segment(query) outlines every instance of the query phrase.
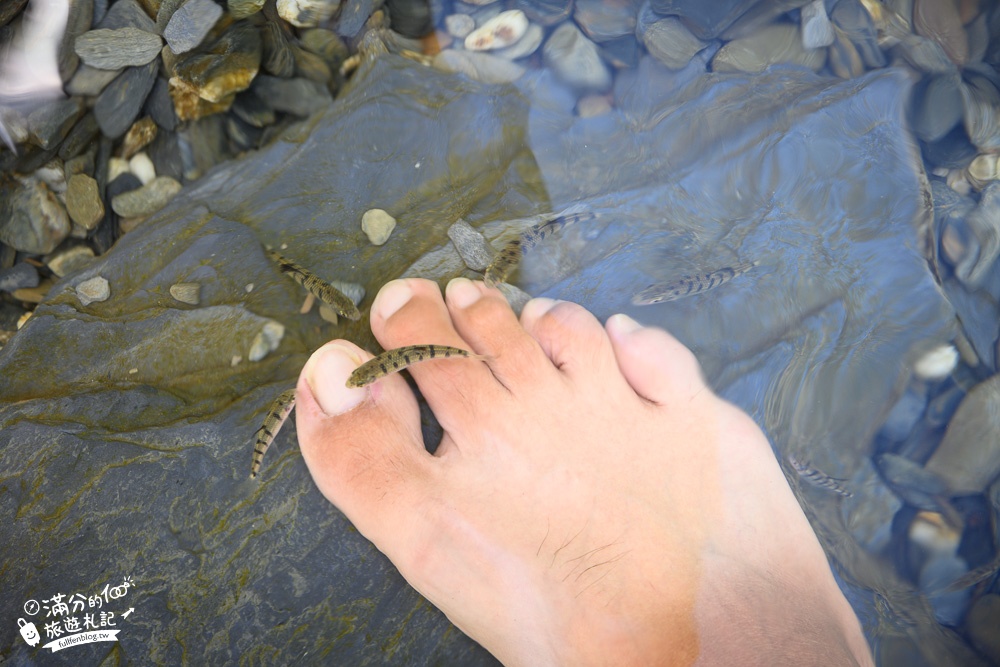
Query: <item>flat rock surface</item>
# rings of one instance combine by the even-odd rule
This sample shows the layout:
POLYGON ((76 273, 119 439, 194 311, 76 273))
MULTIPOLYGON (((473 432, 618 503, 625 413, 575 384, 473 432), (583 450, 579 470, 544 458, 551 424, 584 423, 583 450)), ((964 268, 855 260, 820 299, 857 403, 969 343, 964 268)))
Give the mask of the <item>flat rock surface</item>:
MULTIPOLYGON (((760 75, 674 74, 649 59, 616 82, 617 106, 596 124, 543 101, 552 83, 545 74, 525 79, 522 88, 481 85, 388 55, 362 66, 349 90, 327 111, 289 130, 271 146, 209 173, 84 270, 56 283, 34 315, 0 353, 0 540, 7 554, 0 618, 17 619, 26 600, 78 593, 94 595, 131 577, 128 595, 109 610, 138 610, 119 625, 118 657, 129 663, 308 661, 318 654, 343 664, 485 664, 493 661, 404 583, 396 571, 315 489, 288 428, 269 451, 258 481, 250 481, 251 439, 272 399, 292 385, 311 350, 339 336, 375 351, 363 300, 361 321, 325 324, 316 313, 299 314, 303 292, 265 257, 263 244, 275 246, 324 278, 359 283, 370 296, 387 280, 405 273, 443 281, 468 271, 447 233, 461 217, 498 247, 537 215, 579 204, 597 217, 565 228, 538 245, 509 279, 528 293, 579 301, 603 319, 618 311, 668 329, 696 352, 713 387, 754 415, 780 453, 805 446, 811 463, 831 476, 847 480, 870 463, 870 444, 915 359, 952 338, 954 315, 936 285, 921 249, 931 211, 927 185, 905 127, 903 106, 911 82, 902 71, 885 70, 846 83, 787 68, 760 75), (732 265, 739 260, 758 266, 715 290, 659 306, 633 307, 630 297, 650 284, 732 265), (399 224, 384 247, 371 246, 357 222, 371 207, 399 212, 399 224), (286 327, 280 346, 257 363, 246 360, 253 338, 272 320, 286 327), (82 306, 75 289, 98 275, 109 281, 110 297, 82 306), (199 306, 180 304, 168 292, 172 284, 200 283, 199 306), (641 145, 646 161, 629 159, 641 145)), ((846 585, 881 591, 914 621, 923 653, 953 663, 966 659, 911 590, 848 531, 837 500, 807 496, 802 499, 846 585)), ((33 655, 10 622, 0 628, 0 652, 14 664, 27 664, 33 655)), ((72 661, 89 665, 107 657, 106 645, 75 646, 72 661)))

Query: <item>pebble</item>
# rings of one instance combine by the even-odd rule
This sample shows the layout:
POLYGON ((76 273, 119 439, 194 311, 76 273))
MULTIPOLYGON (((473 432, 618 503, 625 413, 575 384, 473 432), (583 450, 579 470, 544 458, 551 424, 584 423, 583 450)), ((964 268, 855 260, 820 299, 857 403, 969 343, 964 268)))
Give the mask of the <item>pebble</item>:
POLYGON ((997 630, 1000 625, 1000 594, 987 594, 978 599, 972 606, 967 619, 968 633, 974 645, 994 664, 1000 664, 1000 634, 997 630))
POLYGON ((155 139, 157 132, 157 125, 150 116, 145 116, 134 123, 125 134, 121 149, 121 157, 125 159, 129 159, 134 155, 147 146, 155 139))
POLYGON ((156 34, 161 32, 155 22, 135 0, 116 0, 111 6, 104 18, 96 25, 100 29, 116 29, 126 27, 132 27, 156 34))
POLYGON ((267 0, 227 0, 227 6, 232 17, 237 20, 246 18, 260 11, 267 0))
POLYGON ((140 67, 128 67, 97 97, 94 108, 94 114, 103 134, 108 137, 114 139, 123 135, 136 119, 154 83, 159 64, 156 60, 140 67))
POLYGON ((211 0, 187 0, 171 17, 164 30, 163 34, 172 51, 176 54, 185 53, 200 45, 222 15, 224 9, 211 0))
POLYGON ((835 37, 834 44, 828 49, 828 59, 831 70, 840 78, 849 79, 859 76, 864 73, 865 67, 860 54, 854 45, 840 29, 834 27, 835 37))
POLYGON ((89 31, 78 37, 75 43, 75 51, 84 63, 94 68, 106 70, 116 70, 131 66, 140 66, 148 64, 158 56, 162 47, 162 40, 158 35, 131 27, 125 27, 114 30, 100 29, 89 31))
POLYGON ((44 278, 36 287, 30 288, 23 288, 13 291, 12 295, 15 300, 22 301, 28 303, 40 303, 47 295, 53 285, 53 281, 49 278, 44 278))
POLYGON ((932 559, 921 569, 919 580, 920 587, 927 595, 935 616, 940 623, 951 626, 958 625, 967 610, 971 591, 967 589, 956 591, 943 591, 946 587, 968 571, 967 565, 963 559, 957 556, 942 556, 932 559))
MULTIPOLYGON (((107 180, 109 183, 114 181, 122 174, 130 173, 129 164, 128 160, 117 157, 111 157, 108 162, 107 180)), ((140 181, 135 187, 141 187, 141 182, 140 181)))
POLYGON ((966 71, 961 89, 964 112, 964 123, 970 142, 981 152, 993 152, 1000 151, 1000 91, 995 83, 986 77, 974 72, 966 71))
POLYGON ((966 171, 966 174, 971 185, 980 191, 987 186, 989 182, 1000 179, 1000 155, 994 154, 980 154, 973 159, 966 171))
POLYGON ((577 115, 582 118, 592 118, 605 115, 611 112, 612 108, 612 104, 607 95, 602 95, 592 94, 581 97, 577 104, 577 115))
POLYGON ((962 282, 971 287, 978 287, 990 275, 994 262, 1000 254, 1000 182, 994 181, 983 190, 978 206, 966 217, 965 226, 969 233, 969 240, 977 246, 976 250, 968 251, 965 256, 955 267, 955 274, 962 282))
POLYGON ((450 14, 445 19, 445 26, 448 33, 454 37, 459 39, 463 39, 471 33, 475 28, 475 20, 469 14, 450 14))
POLYGON ((368 21, 372 21, 372 27, 383 27, 377 24, 382 13, 375 11, 381 0, 344 0, 337 22, 337 33, 343 37, 350 38, 357 36, 368 21))
POLYGON ((71 95, 78 96, 82 95, 91 96, 99 95, 106 87, 112 81, 120 74, 120 70, 103 70, 91 67, 84 64, 78 68, 70 81, 65 87, 66 92, 71 95))
POLYGON ((475 271, 484 271, 492 260, 495 252, 483 235, 464 220, 460 219, 449 227, 447 234, 467 267, 475 271))
POLYGON ((170 285, 169 292, 175 300, 191 305, 198 305, 200 301, 201 284, 196 282, 184 282, 170 285))
POLYGON ((464 43, 466 49, 473 51, 493 50, 508 47, 518 41, 526 33, 528 26, 528 21, 523 11, 519 10, 508 10, 489 20, 466 36, 464 43))
POLYGON ((76 287, 75 291, 82 305, 87 306, 94 302, 102 302, 106 300, 110 297, 110 287, 108 281, 104 278, 99 276, 81 282, 76 287))
POLYGON ((791 24, 775 24, 766 27, 747 37, 736 39, 725 44, 716 55, 712 62, 712 70, 722 72, 734 72, 759 73, 776 64, 792 64, 801 65, 817 71, 823 66, 826 58, 825 50, 807 50, 803 48, 799 27, 791 24))
POLYGON ((94 250, 86 245, 75 245, 57 253, 46 259, 46 264, 55 275, 61 278, 73 272, 84 268, 91 264, 95 258, 94 250))
POLYGON ((169 91, 169 84, 165 78, 157 77, 152 90, 147 99, 144 109, 157 126, 171 132, 175 131, 178 120, 169 91))
POLYGON ((263 52, 263 70, 275 76, 286 78, 293 76, 295 72, 296 62, 295 56, 281 26, 276 22, 267 22, 262 34, 263 52))
POLYGON ((181 184, 171 177, 161 176, 155 178, 146 185, 136 189, 116 195, 111 201, 112 208, 116 213, 124 218, 131 218, 150 215, 164 207, 181 189, 181 184))
POLYGON ((625 2, 608 2, 604 0, 576 0, 573 16, 575 22, 589 38, 597 42, 603 42, 634 34, 636 27, 636 8, 633 3, 625 2))
POLYGON ((43 149, 55 148, 71 130, 86 110, 84 102, 81 98, 68 98, 41 106, 28 116, 28 127, 30 140, 43 149))
POLYGON ((544 30, 539 24, 529 24, 525 34, 516 42, 510 46, 493 51, 493 55, 509 60, 515 60, 529 56, 535 52, 542 44, 544 37, 544 30))
POLYGON ((105 208, 100 196, 99 187, 97 181, 87 174, 75 174, 69 180, 65 198, 67 211, 72 221, 87 230, 93 230, 103 218, 105 214, 105 208))
POLYGON ((674 69, 681 69, 689 63, 692 57, 706 47, 707 43, 703 42, 696 37, 679 20, 672 18, 666 18, 655 22, 646 27, 641 37, 644 44, 651 55, 669 68, 674 69))
POLYGON ((510 83, 517 80, 525 74, 525 68, 507 59, 489 53, 449 50, 442 51, 435 56, 432 62, 433 67, 442 71, 461 73, 474 80, 487 84, 497 84, 510 83))
POLYGON ((825 9, 824 0, 813 0, 800 9, 800 17, 803 47, 807 49, 814 49, 826 47, 833 44, 835 37, 833 28, 825 9))
POLYGON ((138 153, 129 160, 129 171, 135 175, 141 182, 145 186, 155 179, 156 175, 155 168, 152 161, 146 153, 138 153))
POLYGON ((974 387, 962 401, 949 424, 942 442, 926 464, 926 469, 946 480, 955 495, 982 493, 1000 474, 1000 450, 997 446, 1000 432, 1000 375, 995 375, 974 387))
POLYGON ((262 101, 270 106, 273 110, 306 117, 331 105, 334 100, 326 87, 313 81, 302 78, 284 79, 263 75, 256 77, 253 87, 254 94, 262 101))
POLYGON ((596 45, 591 41, 571 23, 564 23, 553 32, 543 47, 544 62, 558 78, 568 85, 582 92, 602 92, 610 87, 612 81, 610 73, 600 56, 596 45))
POLYGON ((954 346, 949 344, 936 347, 919 358, 914 365, 914 371, 919 378, 927 380, 940 380, 950 375, 957 365, 959 355, 954 346))
POLYGON ((911 105, 911 114, 913 129, 920 139, 927 142, 936 141, 946 136, 963 119, 963 105, 960 91, 961 81, 956 71, 945 74, 930 75, 915 88, 911 105))
POLYGON ((361 227, 371 243, 376 246, 380 246, 387 242, 396 225, 396 220, 384 210, 380 209, 372 209, 365 212, 362 217, 361 227))
POLYGON ((32 254, 46 254, 52 252, 68 235, 71 229, 70 220, 64 208, 46 184, 30 176, 17 180, 11 180, 0 184, 0 241, 20 251, 32 254))
POLYGON ((968 62, 969 50, 968 39, 960 17, 956 3, 949 0, 913 0, 913 28, 917 34, 932 39, 940 45, 951 60, 961 68, 968 62))
POLYGON ((285 327, 277 321, 269 320, 264 325, 252 341, 247 357, 249 361, 254 362, 259 361, 266 357, 269 353, 277 349, 283 337, 285 331, 285 327))
POLYGON ((314 27, 321 23, 326 21, 336 12, 340 5, 340 0, 277 0, 277 10, 280 17, 299 28, 314 27))
POLYGON ((25 262, 20 262, 9 268, 0 268, 0 292, 13 292, 16 290, 37 287, 39 283, 39 275, 37 269, 32 265, 25 262))
POLYGON ((58 154, 63 160, 69 160, 78 155, 86 149, 94 146, 94 140, 100 132, 96 119, 92 113, 88 113, 74 125, 60 146, 58 154))

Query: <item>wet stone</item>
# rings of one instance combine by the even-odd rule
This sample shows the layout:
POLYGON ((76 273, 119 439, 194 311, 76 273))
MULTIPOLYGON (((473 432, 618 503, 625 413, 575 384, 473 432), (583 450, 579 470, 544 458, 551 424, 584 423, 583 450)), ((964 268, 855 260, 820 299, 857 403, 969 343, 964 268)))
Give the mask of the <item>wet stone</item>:
POLYGON ((97 99, 94 108, 94 113, 103 134, 110 138, 117 138, 124 134, 136 119, 155 80, 158 63, 154 61, 144 66, 128 68, 106 88, 97 99))
POLYGON ((970 637, 975 646, 994 663, 1000 664, 1000 633, 996 632, 1000 624, 1000 594, 987 594, 977 600, 972 606, 967 619, 967 626, 970 637))
POLYGON ((293 114, 302 117, 306 117, 332 104, 333 99, 326 87, 317 83, 303 78, 285 79, 263 75, 256 77, 253 88, 254 93, 274 110, 293 114))
POLYGON ((330 18, 336 12, 340 5, 340 0, 277 0, 277 9, 279 16, 293 25, 300 28, 309 27, 314 27, 330 18))
POLYGON ((925 392, 917 392, 911 388, 904 393, 893 407, 881 429, 881 434, 892 442, 900 442, 906 439, 917 423, 922 417, 927 404, 927 397, 925 392))
POLYGON ((695 54, 705 48, 707 44, 694 36, 679 20, 671 18, 665 18, 649 25, 642 34, 641 39, 651 55, 671 69, 680 69, 687 65, 695 54))
POLYGON ((76 98, 68 98, 46 104, 32 112, 28 117, 28 126, 31 140, 43 149, 48 149, 56 147, 68 133, 85 111, 83 100, 76 98))
POLYGON ((606 90, 611 84, 611 74, 601 59, 596 45, 585 36, 572 23, 564 23, 555 30, 543 47, 544 62, 558 78, 568 85, 583 92, 600 92, 606 90))
POLYGON ((169 91, 169 84, 165 79, 158 77, 155 82, 151 92, 146 101, 144 109, 158 126, 169 132, 173 132, 177 124, 177 117, 169 91))
POLYGON ((914 365, 914 372, 917 377, 924 380, 933 381, 941 380, 951 374, 958 362, 958 353, 954 346, 949 344, 936 347, 930 350, 917 359, 914 365))
POLYGON ((284 78, 292 77, 295 72, 295 57, 281 26, 274 22, 267 22, 262 34, 263 52, 263 69, 272 75, 284 78))
POLYGON ((977 189, 982 189, 988 186, 989 182, 997 180, 1000 176, 1000 155, 994 154, 982 154, 974 158, 965 172, 970 182, 977 189))
POLYGON ((164 37, 171 49, 176 54, 184 53, 199 45, 205 38, 222 15, 223 11, 221 7, 211 0, 187 0, 171 17, 163 33, 164 37))
POLYGON ((734 40, 724 45, 716 55, 712 62, 713 71, 728 72, 740 71, 750 73, 759 73, 776 64, 792 64, 805 66, 816 71, 823 66, 826 58, 825 50, 804 50, 798 26, 790 24, 775 24, 764 28, 749 36, 734 40))
POLYGON ((716 0, 712 2, 705 2, 701 0, 651 0, 651 8, 657 13, 664 16, 679 16, 698 38, 706 40, 715 38, 762 0, 716 0))
POLYGON ((634 33, 636 26, 637 3, 631 2, 607 2, 603 0, 576 0, 573 14, 573 18, 576 23, 590 39, 599 43, 634 33))
POLYGON ((528 22, 524 13, 519 10, 511 10, 502 13, 490 19, 466 36, 464 43, 465 48, 472 51, 481 51, 492 50, 509 47, 520 39, 528 29, 528 22))
POLYGON ((175 76, 170 79, 171 91, 178 115, 181 119, 192 118, 183 114, 177 102, 178 91, 190 91, 198 98, 214 103, 221 103, 226 99, 231 105, 231 96, 249 87, 257 73, 261 62, 262 44, 257 30, 248 25, 235 24, 206 51, 193 53, 178 61, 175 67, 175 76))
POLYGON ((58 49, 58 69, 60 77, 63 81, 68 81, 80 64, 80 60, 73 47, 76 39, 90 28, 93 20, 94 6, 93 0, 73 0, 68 2, 69 8, 66 25, 58 49))
POLYGON ((447 72, 459 72, 474 80, 489 84, 511 83, 525 74, 525 68, 507 59, 490 53, 462 51, 448 49, 437 54, 432 62, 435 68, 447 72))
POLYGON ((8 180, 0 185, 0 241, 20 251, 35 254, 45 254, 50 252, 67 237, 71 228, 69 218, 61 203, 44 183, 30 176, 18 181, 8 180))
POLYGON ((95 96, 100 94, 121 72, 114 70, 101 70, 82 63, 66 86, 66 92, 71 95, 86 95, 95 96))
POLYGON ((100 132, 96 119, 92 113, 88 113, 74 125, 60 146, 58 153, 60 158, 67 160, 76 156, 86 148, 93 145, 93 141, 100 132))
POLYGON ((141 181, 143 185, 147 185, 155 179, 156 175, 155 167, 149 156, 144 153, 138 153, 129 160, 129 171, 135 175, 141 181))
POLYGON ((571 14, 574 4, 573 0, 515 0, 510 7, 523 10, 530 21, 546 27, 552 26, 564 22, 571 14))
POLYGON ((940 45, 951 60, 959 66, 964 66, 968 60, 969 53, 968 40, 966 33, 959 15, 956 3, 937 0, 913 0, 913 28, 920 35, 932 39, 940 45))
POLYGON ((165 176, 154 178, 148 185, 115 196, 111 201, 112 208, 118 215, 127 218, 146 216, 157 211, 167 204, 181 190, 181 184, 172 178, 165 176))
POLYGON ((83 245, 76 245, 54 254, 46 260, 46 264, 53 273, 59 277, 63 277, 71 273, 84 268, 92 263, 95 258, 94 251, 89 246, 83 245))
POLYGON ((231 15, 237 20, 246 18, 260 11, 267 0, 227 0, 227 6, 231 15))
POLYGON ((25 262, 21 262, 9 268, 0 268, 0 292, 12 292, 19 289, 32 288, 38 286, 39 282, 39 275, 37 269, 32 265, 25 262))
POLYGON ((103 218, 105 213, 105 208, 100 196, 98 185, 96 180, 85 174, 76 174, 70 178, 65 198, 67 211, 73 222, 88 230, 94 229, 103 218))
POLYGON ((76 293, 81 305, 87 306, 95 302, 101 302, 107 300, 110 296, 110 286, 108 281, 102 277, 98 276, 81 282, 75 288, 76 293))
POLYGON ((958 625, 967 610, 970 594, 970 590, 948 591, 942 590, 967 572, 968 568, 964 560, 954 555, 945 555, 931 560, 921 569, 919 580, 919 584, 922 590, 927 594, 936 618, 940 623, 951 626, 958 625))
POLYGON ((969 233, 967 237, 972 247, 966 251, 963 258, 955 265, 955 274, 964 283, 972 287, 978 287, 989 274, 1000 252, 1000 182, 993 182, 983 191, 978 206, 966 219, 966 228, 969 233))
POLYGON ((845 1, 836 3, 829 15, 833 24, 842 31, 853 44, 861 56, 866 66, 873 68, 884 67, 888 62, 878 43, 878 33, 871 16, 860 1, 845 1))
POLYGON ((339 69, 344 60, 349 56, 348 48, 337 34, 329 30, 318 28, 305 30, 300 37, 300 43, 303 48, 321 57, 334 70, 339 69))
POLYGON ((147 146, 155 139, 157 132, 157 126, 151 117, 146 116, 136 121, 129 129, 124 137, 121 149, 121 157, 127 160, 147 146))
POLYGON ((801 8, 801 23, 803 46, 807 49, 812 49, 830 46, 834 41, 834 34, 833 27, 826 12, 823 0, 814 0, 801 8))
POLYGON ((141 7, 135 0, 116 0, 110 7, 107 13, 97 26, 101 29, 117 29, 127 27, 131 27, 157 34, 161 33, 155 22, 141 7))
POLYGON ((469 14, 450 14, 445 19, 445 27, 449 34, 458 39, 463 39, 475 29, 475 20, 469 14))
POLYGON ((1000 449, 996 445, 1000 431, 1000 375, 995 375, 973 388, 961 403, 950 423, 941 444, 926 464, 926 469, 946 480, 955 494, 983 492, 1000 474, 1000 449))
POLYGON ((264 325, 252 341, 247 357, 249 361, 254 362, 262 360, 271 352, 277 349, 283 337, 285 331, 285 327, 277 321, 269 320, 264 325))
POLYGON ((492 260, 495 253, 483 235, 464 220, 460 219, 448 228, 448 235, 462 259, 468 268, 477 271, 484 271, 492 260))
POLYGON ((148 64, 158 56, 162 47, 162 40, 158 35, 131 27, 124 27, 116 30, 100 29, 92 30, 78 37, 75 44, 75 50, 85 64, 99 69, 116 70, 131 66, 140 66, 148 64))
POLYGON ((376 0, 344 0, 337 24, 337 33, 343 37, 353 37, 360 32, 365 23, 381 3, 376 0))
POLYGON ((977 73, 967 72, 961 90, 964 109, 964 123, 970 141, 982 152, 991 152, 1000 151, 1000 91, 995 83, 988 78, 977 73))
POLYGON ((914 89, 912 113, 913 128, 918 137, 925 141, 936 141, 947 135, 963 119, 963 108, 960 88, 961 82, 957 73, 932 75, 914 89))
POLYGON ((158 9, 150 16, 155 16, 155 21, 159 34, 163 35, 166 28, 172 17, 184 3, 186 0, 160 0, 158 9))
POLYGON ((372 244, 378 246, 385 244, 396 226, 396 220, 384 210, 380 209, 372 209, 365 212, 362 217, 361 225, 362 229, 372 244))
POLYGON ((515 60, 527 57, 534 53, 541 45, 544 38, 544 30, 540 25, 534 24, 529 24, 523 36, 509 47, 498 49, 492 52, 496 56, 510 60, 515 60))

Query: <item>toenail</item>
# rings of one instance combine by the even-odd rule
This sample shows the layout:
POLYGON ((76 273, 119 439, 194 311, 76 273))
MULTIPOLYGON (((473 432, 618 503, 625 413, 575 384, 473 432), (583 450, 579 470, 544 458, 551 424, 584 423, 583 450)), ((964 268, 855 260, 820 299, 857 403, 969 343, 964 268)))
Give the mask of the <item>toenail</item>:
POLYGON ((332 342, 323 346, 312 355, 304 367, 302 373, 317 403, 326 415, 335 416, 351 410, 363 401, 367 394, 366 390, 346 388, 347 377, 363 362, 355 350, 337 342, 332 342))
POLYGON ((385 284, 379 292, 373 304, 372 309, 380 315, 383 320, 387 320, 390 317, 409 301, 412 296, 412 290, 409 284, 406 280, 394 280, 385 284))
POLYGON ((607 322, 607 328, 612 335, 623 336, 630 334, 642 328, 642 325, 628 315, 619 313, 610 317, 607 322))
POLYGON ((446 296, 449 302, 459 308, 467 308, 481 297, 481 292, 473 282, 466 278, 462 277, 451 279, 446 288, 446 296))

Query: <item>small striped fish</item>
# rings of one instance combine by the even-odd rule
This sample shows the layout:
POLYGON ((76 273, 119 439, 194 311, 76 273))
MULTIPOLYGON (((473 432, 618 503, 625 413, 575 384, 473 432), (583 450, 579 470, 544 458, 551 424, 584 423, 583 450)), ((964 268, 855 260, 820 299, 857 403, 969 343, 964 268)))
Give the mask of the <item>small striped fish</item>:
POLYGON ((279 265, 281 271, 292 278, 317 298, 330 306, 340 315, 354 321, 359 320, 361 316, 360 312, 354 302, 342 292, 303 267, 272 250, 267 250, 267 255, 279 265))
POLYGON ((294 407, 296 398, 295 389, 293 388, 281 393, 270 407, 261 428, 255 433, 255 442, 251 470, 251 479, 256 478, 260 469, 264 455, 286 421, 294 407))
POLYGON ((355 388, 364 387, 388 375, 399 371, 419 362, 437 358, 462 357, 477 359, 487 358, 459 348, 441 345, 412 345, 386 351, 358 367, 349 377, 346 383, 346 387, 355 388))
POLYGON ((509 242, 497 254, 484 273, 484 281, 488 287, 494 287, 505 280, 509 274, 520 262, 525 252, 533 248, 539 243, 553 233, 569 225, 590 220, 596 218, 596 214, 589 212, 576 212, 558 216, 527 229, 516 239, 509 242))
POLYGON ((721 285, 750 270, 757 263, 744 263, 731 267, 727 267, 707 273, 684 276, 674 281, 664 284, 654 284, 635 295, 632 300, 633 305, 649 305, 676 300, 710 290, 721 285))
POLYGON ((788 455, 787 460, 794 470, 803 478, 814 485, 834 492, 844 497, 849 498, 854 494, 842 485, 842 481, 831 477, 813 468, 807 464, 800 461, 792 455, 788 455))

